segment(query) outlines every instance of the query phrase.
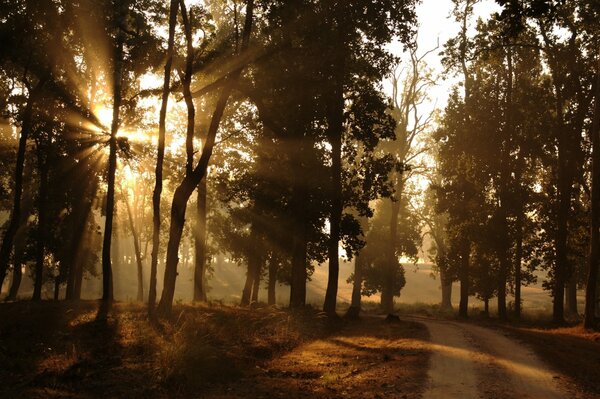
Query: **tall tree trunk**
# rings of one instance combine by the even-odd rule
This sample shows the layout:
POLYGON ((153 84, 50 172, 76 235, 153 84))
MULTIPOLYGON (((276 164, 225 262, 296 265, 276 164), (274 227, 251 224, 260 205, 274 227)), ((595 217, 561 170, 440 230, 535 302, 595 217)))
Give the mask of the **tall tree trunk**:
POLYGON ((13 256, 14 262, 12 280, 9 292, 5 300, 16 300, 18 295, 19 288, 22 281, 22 262, 24 254, 26 237, 18 238, 15 239, 14 254, 13 256), (18 241, 24 241, 20 243, 18 241))
POLYGON ((508 70, 507 71, 506 108, 507 109, 506 128, 504 135, 504 142, 501 147, 500 200, 501 229, 502 237, 499 244, 500 248, 499 255, 500 270, 499 271, 497 292, 498 308, 498 315, 500 319, 507 319, 506 295, 507 289, 507 280, 510 268, 510 245, 509 222, 510 210, 508 206, 509 201, 511 184, 510 177, 510 144, 514 135, 513 118, 513 73, 512 44, 508 43, 506 49, 508 70))
POLYGON ((577 295, 577 283, 575 274, 573 273, 569 279, 567 283, 565 295, 565 305, 567 312, 570 316, 578 316, 577 295))
POLYGON ((70 237, 71 238, 67 256, 67 266, 68 270, 66 292, 66 300, 79 300, 81 283, 83 272, 81 255, 90 238, 87 228, 89 223, 89 218, 92 211, 93 203, 97 188, 97 180, 93 179, 91 183, 87 184, 81 192, 81 199, 75 207, 74 214, 75 226, 70 237))
POLYGON ((360 313, 361 307, 362 290, 363 274, 363 269, 361 261, 362 261, 360 253, 355 255, 354 270, 354 276, 352 293, 351 300, 351 307, 355 309, 355 312, 360 313))
POLYGON ((387 258, 385 283, 383 285, 381 295, 381 305, 384 312, 389 313, 393 312, 393 300, 394 296, 393 292, 394 284, 393 280, 395 275, 394 270, 398 263, 396 249, 398 224, 401 198, 403 193, 403 189, 402 174, 396 177, 397 181, 395 185, 397 198, 396 201, 391 201, 390 233, 387 258))
POLYGON ((441 285, 442 299, 440 307, 442 311, 448 311, 453 309, 451 300, 452 296, 452 279, 446 275, 448 273, 440 268, 440 281, 441 285))
POLYGON ((252 303, 258 303, 259 297, 259 292, 261 276, 262 262, 259 257, 259 261, 257 261, 257 264, 254 270, 253 286, 251 300, 252 303))
POLYGON ((469 286, 469 272, 470 244, 465 238, 461 249, 461 261, 459 274, 460 284, 460 294, 459 313, 459 317, 464 318, 468 318, 468 308, 469 286))
POLYGON ((194 301, 206 302, 207 296, 205 285, 206 263, 206 232, 207 192, 206 177, 203 178, 198 186, 197 192, 198 196, 197 205, 197 220, 194 238, 195 250, 194 288, 194 301))
POLYGON ((598 287, 600 256, 600 59, 597 64, 595 87, 594 93, 595 99, 594 113, 591 132, 592 150, 592 184, 590 222, 590 251, 588 261, 589 262, 586 289, 586 297, 584 321, 584 327, 588 329, 597 328, 596 319, 599 304, 598 297, 598 287))
POLYGON ((105 224, 102 253, 102 271, 103 275, 102 292, 102 298, 103 302, 108 303, 113 301, 113 287, 111 253, 112 235, 114 211, 115 199, 115 176, 117 164, 117 134, 119 126, 119 118, 121 102, 121 86, 124 39, 124 34, 121 27, 121 23, 125 20, 123 5, 115 4, 115 19, 117 23, 117 33, 115 50, 113 64, 113 107, 109 146, 109 156, 108 163, 106 207, 105 224))
POLYGON ((45 153, 47 149, 41 148, 38 142, 38 152, 37 156, 38 160, 38 167, 40 182, 40 186, 38 196, 38 225, 37 232, 35 276, 33 295, 31 300, 41 300, 41 294, 43 282, 43 277, 45 258, 45 249, 47 230, 47 221, 48 171, 48 165, 45 153))
MULTIPOLYGON (((293 228, 294 230, 292 248, 292 266, 291 275, 290 298, 290 308, 299 308, 305 306, 306 302, 307 256, 307 226, 305 221, 296 219, 293 228)), ((302 195, 302 199, 304 199, 305 195, 302 195)))
POLYGON ((140 247, 139 236, 137 232, 128 198, 126 193, 123 193, 123 198, 126 205, 129 223, 134 245, 134 250, 136 259, 138 284, 137 291, 137 301, 143 302, 144 298, 143 279, 143 271, 142 256, 140 247))
MULTIPOLYGON (((164 316, 170 315, 175 289, 178 259, 178 253, 184 225, 187 202, 195 188, 206 174, 206 170, 211 156, 221 119, 234 84, 242 70, 237 68, 229 75, 216 104, 200 159, 198 164, 192 173, 184 178, 181 184, 176 188, 171 207, 169 239, 167 247, 167 259, 165 267, 164 287, 159 306, 159 313, 164 316)), ((252 26, 254 0, 247 0, 246 13, 243 36, 242 51, 247 50, 252 26)))
POLYGON ((148 308, 149 314, 153 314, 156 301, 157 291, 157 279, 158 259, 160 240, 160 207, 163 184, 163 166, 165 146, 166 114, 169 96, 174 43, 175 26, 177 22, 178 0, 171 0, 170 4, 168 41, 166 59, 164 70, 164 79, 159 120, 158 144, 157 149, 157 161, 155 171, 155 185, 153 193, 153 228, 151 258, 150 278, 148 304, 148 308))
POLYGON ((328 110, 328 136, 332 148, 331 153, 332 158, 331 177, 330 230, 330 235, 328 245, 329 268, 328 281, 323 309, 324 312, 330 315, 336 315, 336 310, 339 274, 339 253, 340 227, 343 207, 342 194, 342 162, 341 158, 344 111, 343 76, 343 57, 336 67, 342 69, 334 71, 334 75, 337 76, 328 110))
POLYGON ((268 272, 268 305, 276 305, 276 286, 277 278, 278 260, 272 253, 269 261, 268 272))
MULTIPOLYGON (((248 306, 251 302, 252 298, 253 288, 255 285, 255 281, 258 273, 257 273, 256 269, 260 267, 258 257, 255 251, 254 245, 248 248, 247 259, 247 272, 246 279, 242 294, 241 301, 241 306, 248 306)), ((253 225, 251 235, 251 241, 255 242, 259 240, 258 236, 256 232, 256 229, 253 225)))
POLYGON ((23 176, 27 143, 28 138, 32 128, 33 108, 38 91, 42 88, 45 80, 41 80, 34 89, 29 92, 29 96, 23 115, 18 147, 14 178, 15 184, 13 195, 13 203, 9 223, 4 235, 2 243, 0 247, 0 288, 2 287, 7 273, 15 235, 16 234, 21 216, 21 200, 23 189, 23 176))
POLYGON ((516 247, 514 263, 515 295, 515 316, 518 320, 521 316, 521 293, 522 277, 521 266, 523 255, 523 221, 524 215, 520 210, 516 221, 516 247))

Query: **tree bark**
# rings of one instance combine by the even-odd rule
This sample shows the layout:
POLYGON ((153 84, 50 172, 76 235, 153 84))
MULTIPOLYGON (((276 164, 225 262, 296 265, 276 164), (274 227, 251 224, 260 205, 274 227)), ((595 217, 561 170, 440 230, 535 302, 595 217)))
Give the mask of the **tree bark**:
POLYGON ((118 4, 114 4, 115 10, 115 18, 117 26, 117 33, 113 64, 113 103, 112 118, 109 145, 109 156, 108 163, 106 207, 105 224, 102 253, 102 271, 103 275, 102 292, 102 298, 103 302, 108 303, 113 301, 113 287, 111 253, 112 235, 114 211, 115 199, 115 176, 117 164, 117 134, 119 126, 119 118, 121 102, 121 87, 124 40, 125 40, 121 25, 125 18, 124 14, 123 6, 118 4))
POLYGON ((33 115, 33 107, 36 100, 37 94, 44 84, 46 80, 40 80, 34 89, 30 91, 26 106, 24 110, 18 147, 14 178, 15 182, 15 186, 13 194, 13 201, 9 224, 5 232, 0 250, 0 288, 2 287, 7 273, 11 253, 13 249, 14 238, 17 231, 21 214, 21 200, 23 189, 23 176, 28 137, 31 132, 33 115))
MULTIPOLYGON (((292 266, 291 275, 290 298, 290 308, 299 308, 305 306, 306 302, 307 256, 307 227, 305 221, 296 219, 294 225, 294 230, 292 248, 292 266)), ((302 194, 297 194, 298 198, 305 198, 303 189, 301 189, 302 194)))
POLYGON ((460 294, 459 313, 459 317, 464 318, 468 318, 468 308, 469 286, 469 268, 470 246, 468 241, 464 240, 462 244, 461 252, 460 277, 459 275, 460 283, 460 294))
POLYGON ((158 258, 160 242, 160 207, 163 184, 163 168, 165 145, 166 115, 170 86, 172 61, 173 59, 175 26, 177 22, 178 0, 171 0, 170 4, 168 41, 166 59, 164 70, 164 80, 159 118, 158 146, 157 147, 157 161, 155 171, 155 185, 153 193, 153 228, 151 258, 148 310, 149 314, 153 314, 156 301, 157 291, 157 280, 158 258))
POLYGON ((440 307, 442 311, 448 311, 453 309, 451 300, 452 296, 452 283, 453 283, 451 278, 447 277, 447 273, 440 268, 440 281, 441 285, 442 299, 440 307))
POLYGON ((390 233, 386 267, 386 276, 385 281, 382 287, 381 298, 381 305, 384 312, 389 313, 393 312, 394 302, 393 303, 394 270, 398 262, 396 250, 398 224, 401 198, 402 198, 403 190, 402 174, 396 177, 396 193, 398 197, 395 201, 390 200, 391 204, 390 233))
POLYGON ((518 320, 521 316, 521 293, 522 277, 521 266, 523 254, 523 218, 524 216, 520 210, 517 216, 516 227, 516 241, 515 262, 514 266, 515 280, 515 316, 518 320))
POLYGON ((355 258, 354 267, 354 274, 353 287, 351 299, 351 307, 356 309, 356 313, 360 313, 361 307, 362 289, 363 273, 360 254, 356 254, 355 258))
POLYGON ((584 327, 587 329, 597 328, 596 318, 598 311, 598 288, 600 253, 600 59, 597 68, 594 94, 595 100, 594 112, 591 132, 592 152, 592 178, 590 224, 590 251, 588 261, 588 272, 586 288, 586 299, 584 319, 584 327))
POLYGON ((251 302, 254 303, 258 303, 259 297, 259 292, 261 276, 262 262, 258 256, 257 257, 257 263, 254 272, 253 285, 252 289, 251 302))
MULTIPOLYGON (((211 120, 205 144, 198 164, 192 173, 186 176, 175 191, 171 209, 171 220, 167 250, 167 258, 165 269, 164 287, 159 306, 159 313, 163 316, 168 316, 171 312, 177 274, 178 252, 184 225, 187 202, 196 187, 205 175, 208 164, 211 156, 221 119, 234 84, 242 70, 237 68, 229 76, 217 101, 211 120)), ((242 51, 246 50, 249 42, 252 25, 254 0, 247 0, 246 13, 243 36, 242 51)))
POLYGON ((142 256, 140 246, 139 236, 134 222, 133 216, 127 195, 123 192, 123 198, 125 202, 127 210, 128 218, 129 223, 134 245, 134 250, 136 259, 137 269, 138 284, 137 291, 137 301, 142 303, 144 299, 143 278, 143 271, 142 256))
POLYGON ((276 286, 277 278, 278 260, 272 253, 269 261, 268 274, 268 305, 276 305, 276 286))
POLYGON ((331 174, 330 234, 328 246, 329 268, 328 281, 323 309, 323 311, 329 315, 336 315, 336 311, 339 273, 339 253, 340 227, 343 207, 342 192, 342 162, 341 158, 344 111, 343 77, 343 57, 336 67, 342 68, 333 72, 337 77, 332 94, 328 112, 328 136, 332 148, 331 153, 332 161, 331 174))
POLYGON ((40 147, 40 143, 37 143, 37 149, 38 167, 40 183, 38 197, 38 225, 37 232, 35 276, 34 287, 32 299, 37 301, 41 300, 41 294, 43 282, 46 237, 47 233, 47 207, 48 185, 48 165, 45 152, 48 150, 40 147))
POLYGON ((577 295, 577 283, 575 274, 572 274, 567 283, 565 295, 565 306, 567 313, 571 316, 578 316, 577 295))
POLYGON ((197 219, 194 239, 195 249, 194 289, 194 301, 206 302, 207 296, 205 285, 206 261, 206 229, 207 193, 206 176, 198 186, 197 192, 198 196, 197 207, 197 219))

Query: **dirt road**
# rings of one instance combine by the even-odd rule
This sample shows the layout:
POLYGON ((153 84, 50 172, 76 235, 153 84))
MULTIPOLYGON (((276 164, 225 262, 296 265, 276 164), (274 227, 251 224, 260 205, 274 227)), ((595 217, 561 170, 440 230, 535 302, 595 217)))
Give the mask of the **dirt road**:
POLYGON ((530 398, 558 399, 563 398, 578 398, 578 393, 568 392, 561 382, 561 377, 552 372, 531 350, 499 331, 469 324, 423 318, 410 318, 425 324, 429 330, 431 339, 429 346, 432 353, 428 375, 428 384, 423 399, 454 398, 468 399, 473 398, 530 398))

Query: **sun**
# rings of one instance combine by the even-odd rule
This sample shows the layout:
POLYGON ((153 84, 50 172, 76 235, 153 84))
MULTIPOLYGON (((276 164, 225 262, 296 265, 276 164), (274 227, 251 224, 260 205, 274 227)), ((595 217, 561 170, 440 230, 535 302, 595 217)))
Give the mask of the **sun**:
POLYGON ((103 127, 108 128, 111 126, 112 122, 113 115, 112 109, 103 105, 101 105, 94 108, 94 114, 98 120, 99 120, 103 127))

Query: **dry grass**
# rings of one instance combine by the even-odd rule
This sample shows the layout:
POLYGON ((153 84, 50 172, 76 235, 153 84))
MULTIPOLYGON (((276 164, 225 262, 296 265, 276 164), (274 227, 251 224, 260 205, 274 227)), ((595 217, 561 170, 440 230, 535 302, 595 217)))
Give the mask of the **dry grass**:
POLYGON ((292 313, 272 308, 255 309, 251 310, 225 306, 175 306, 173 320, 153 327, 147 320, 145 308, 141 305, 117 304, 105 321, 96 321, 97 302, 49 302, 35 303, 21 302, 0 305, 0 394, 1 398, 86 398, 99 397, 122 398, 152 398, 195 397, 200 389, 204 390, 211 386, 236 381, 247 370, 316 337, 324 337, 333 327, 314 312, 292 313))

